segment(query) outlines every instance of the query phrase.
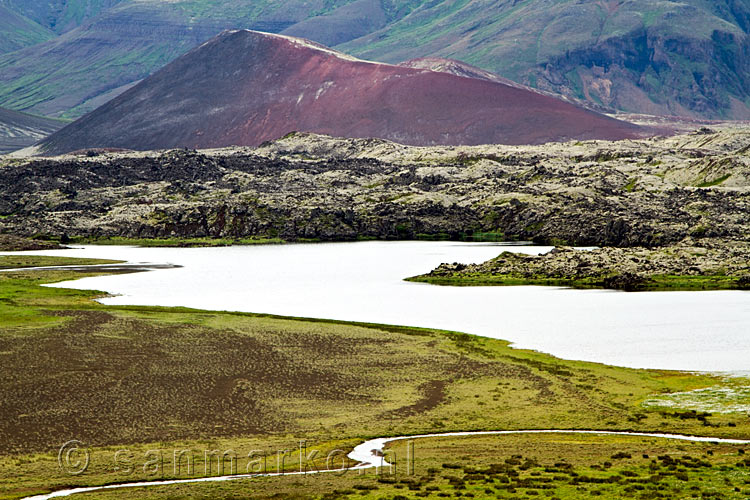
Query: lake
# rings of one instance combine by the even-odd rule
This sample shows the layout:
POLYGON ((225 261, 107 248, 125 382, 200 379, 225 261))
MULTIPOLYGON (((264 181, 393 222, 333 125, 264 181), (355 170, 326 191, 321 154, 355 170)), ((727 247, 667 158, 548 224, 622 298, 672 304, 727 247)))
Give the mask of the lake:
POLYGON ((552 247, 450 242, 358 242, 354 243, 268 245, 209 248, 141 248, 118 246, 86 246, 65 250, 22 253, 126 260, 133 263, 175 264, 184 267, 124 275, 88 278, 56 286, 105 291, 115 295, 101 300, 106 304, 185 306, 204 309, 266 313, 448 329, 511 341, 515 347, 535 349, 564 358, 593 361, 623 366, 708 371, 742 372, 750 370, 750 292, 734 291, 691 292, 628 292, 593 290, 578 290, 550 287, 449 287, 403 282, 403 278, 427 272, 443 262, 480 263, 506 250, 541 254, 552 247))

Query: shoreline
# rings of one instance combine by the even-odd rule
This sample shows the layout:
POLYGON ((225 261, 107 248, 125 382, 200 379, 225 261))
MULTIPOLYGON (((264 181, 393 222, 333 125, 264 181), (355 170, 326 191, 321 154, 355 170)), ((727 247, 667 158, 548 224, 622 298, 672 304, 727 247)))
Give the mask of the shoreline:
MULTIPOLYGON (((637 364, 628 359, 618 363, 616 359, 592 355, 583 359, 568 351, 551 348, 543 342, 531 342, 523 336, 502 336, 479 325, 472 326, 461 322, 425 322, 425 318, 340 314, 336 310, 326 309, 322 310, 306 308, 278 308, 271 304, 258 303, 251 309, 236 301, 232 303, 220 302, 207 304, 203 301, 189 300, 184 301, 154 300, 137 300, 137 291, 135 300, 107 300, 111 297, 127 295, 127 291, 119 290, 113 283, 109 286, 94 282, 86 285, 88 289, 104 290, 111 292, 98 296, 96 302, 106 307, 130 308, 134 310, 156 307, 162 309, 177 308, 183 311, 227 313, 237 316, 268 318, 283 320, 290 319, 308 322, 383 328, 387 325, 390 330, 405 332, 411 329, 425 332, 439 330, 453 334, 475 336, 479 338, 497 340, 519 351, 529 351, 551 356, 561 360, 589 362, 609 366, 624 368, 682 371, 730 376, 734 378, 743 376, 737 373, 742 370, 735 365, 728 368, 715 364, 661 364, 657 363, 637 364)), ((132 272, 175 268, 182 266, 142 264, 142 262, 158 262, 164 256, 139 257, 138 249, 129 257, 136 263, 127 266, 117 265, 110 268, 114 272, 132 272)), ((73 267, 79 273, 106 271, 106 266, 73 267)), ((75 276, 69 284, 56 284, 44 285, 54 288, 84 289, 73 283, 75 276)), ((111 259, 115 258, 120 252, 114 249, 103 253, 95 253, 92 255, 111 259)), ((595 288, 586 291, 564 290, 561 286, 559 294, 574 293, 596 293, 595 288)), ((678 301, 700 302, 701 298, 691 299, 673 299, 678 301)), ((54 266, 61 271, 66 271, 66 267, 54 266)), ((472 244, 491 247, 493 244, 472 244)), ((540 292, 528 291, 533 295, 540 292)), ((82 258, 87 253, 79 253, 82 258)), ((31 259, 37 256, 27 255, 31 259)), ((19 270, 30 270, 24 267, 19 270)))

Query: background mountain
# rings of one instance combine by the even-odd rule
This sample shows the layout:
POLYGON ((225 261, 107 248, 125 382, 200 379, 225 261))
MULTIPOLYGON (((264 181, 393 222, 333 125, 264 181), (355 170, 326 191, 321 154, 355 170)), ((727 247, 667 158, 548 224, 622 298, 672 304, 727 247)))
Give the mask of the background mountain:
POLYGON ((536 92, 480 78, 469 78, 442 72, 362 61, 301 39, 244 30, 226 32, 188 53, 105 105, 49 137, 40 145, 45 153, 57 154, 88 148, 120 148, 146 150, 181 147, 210 148, 238 145, 255 146, 293 131, 312 132, 345 137, 377 137, 411 145, 456 144, 532 144, 571 139, 619 139, 645 136, 648 131, 632 124, 613 119, 536 92))
POLYGON ((48 40, 56 36, 52 31, 45 28, 8 7, 0 2, 0 54, 16 50, 48 40))
POLYGON ((38 24, 57 34, 61 34, 71 30, 103 11, 121 2, 123 0, 0 0, 0 2, 38 24))
MULTIPOLYGON (((8 54, 0 55, 0 106, 51 116, 76 117, 92 110, 191 49, 226 29, 249 28, 272 32, 279 32, 305 19, 336 10, 338 6, 352 0, 289 0, 282 2, 271 0, 125 0, 78 0, 79 5, 88 7, 87 12, 99 15, 89 18, 66 14, 47 24, 60 26, 61 20, 83 20, 82 24, 52 40, 8 54)), ((28 6, 25 0, 5 0, 15 3, 9 4, 22 12, 36 11, 36 4, 46 5, 48 0, 33 0, 28 6)), ((56 0, 68 6, 72 1, 56 0)), ((372 25, 372 30, 385 24, 372 25)))
POLYGON ((337 48, 363 57, 392 62, 428 55, 458 59, 494 72, 520 83, 580 98, 626 111, 721 118, 750 118, 750 44, 747 37, 750 24, 750 0, 685 0, 679 1, 643 0, 442 0, 423 4, 408 16, 364 37, 349 42, 337 48))
MULTIPOLYGON (((0 55, 0 106, 52 116, 78 117, 100 105, 224 29, 247 28, 309 38, 363 58, 393 63, 421 57, 457 59, 522 84, 623 111, 711 118, 750 118, 750 0, 369 0, 169 0, 0 0, 2 8, 33 23, 32 37, 58 36, 33 46, 22 41, 14 51, 0 55)), ((24 33, 23 27, 13 29, 10 16, 0 12, 0 48, 3 33, 24 33)))
POLYGON ((19 149, 30 146, 65 126, 67 122, 60 120, 45 118, 0 108, 0 154, 4 154, 19 149))

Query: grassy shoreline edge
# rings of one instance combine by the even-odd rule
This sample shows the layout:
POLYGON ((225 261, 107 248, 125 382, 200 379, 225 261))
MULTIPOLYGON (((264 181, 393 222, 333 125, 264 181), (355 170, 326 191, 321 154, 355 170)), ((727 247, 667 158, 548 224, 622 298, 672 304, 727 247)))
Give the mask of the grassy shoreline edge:
POLYGON ((534 278, 526 278, 487 274, 456 276, 452 277, 436 276, 427 274, 406 278, 405 281, 423 283, 442 286, 548 286, 581 289, 602 289, 626 291, 706 291, 729 290, 750 290, 750 285, 741 281, 739 277, 721 275, 701 276, 679 275, 662 275, 649 277, 649 279, 630 286, 613 286, 602 278, 589 278, 573 279, 540 277, 534 278))

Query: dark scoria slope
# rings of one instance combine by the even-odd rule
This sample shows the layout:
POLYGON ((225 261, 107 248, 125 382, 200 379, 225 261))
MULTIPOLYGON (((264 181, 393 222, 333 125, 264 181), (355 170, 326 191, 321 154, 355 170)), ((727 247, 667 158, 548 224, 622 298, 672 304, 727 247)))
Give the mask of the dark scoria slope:
POLYGON ((256 145, 296 130, 346 137, 379 137, 410 145, 499 143, 510 144, 533 144, 566 139, 620 139, 644 135, 647 131, 636 126, 600 115, 538 93, 494 82, 431 71, 361 61, 300 39, 243 30, 223 33, 175 61, 125 93, 41 142, 43 152, 54 154, 93 147, 111 147, 144 150, 180 147, 206 148, 233 145, 256 145))
POLYGON ((8 153, 31 145, 35 143, 63 127, 66 122, 49 118, 36 116, 11 110, 0 108, 0 154, 8 153))

